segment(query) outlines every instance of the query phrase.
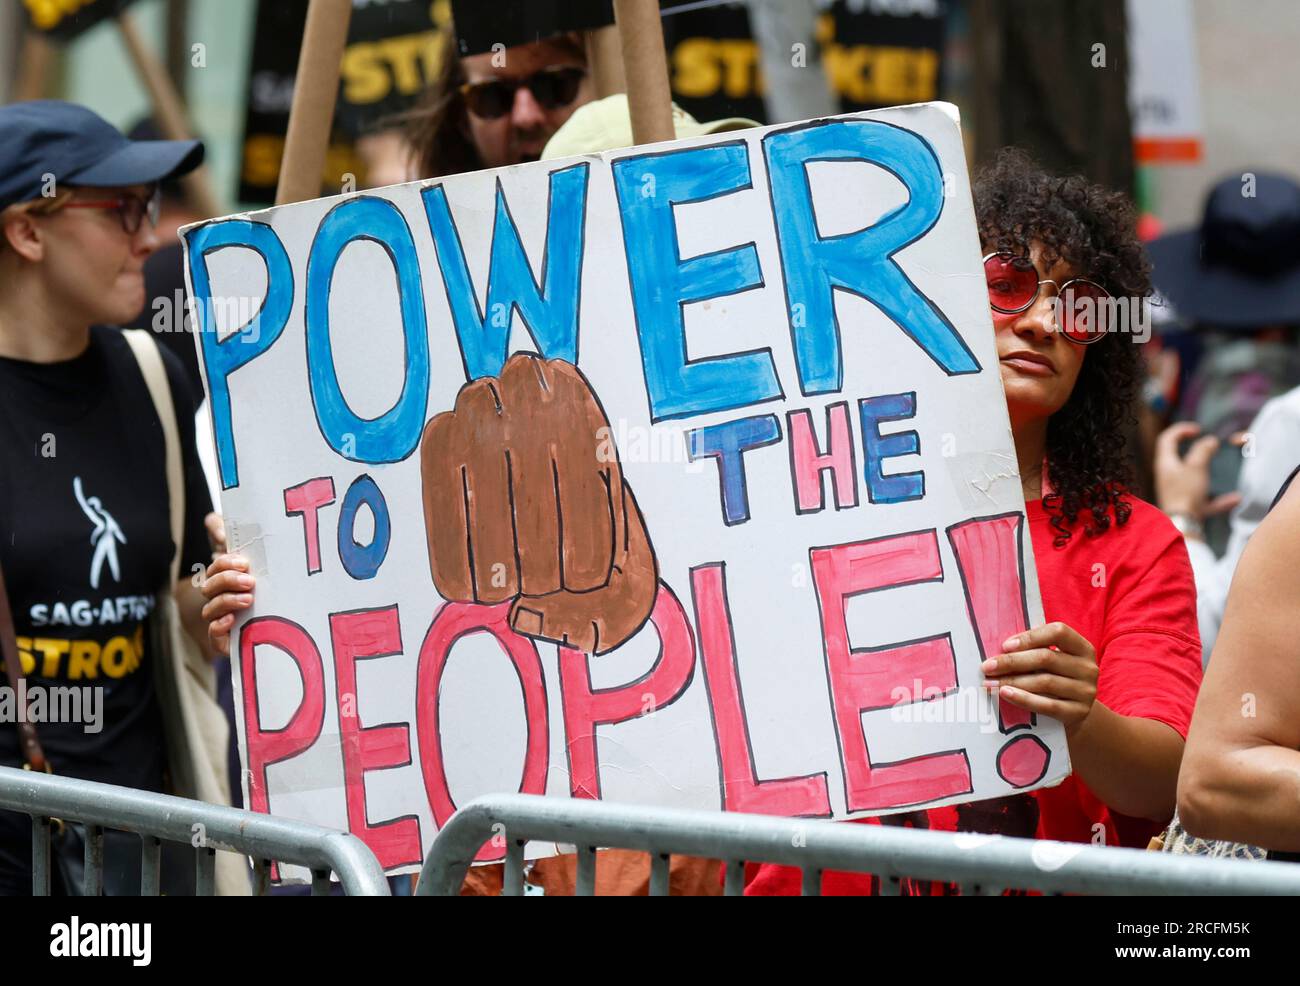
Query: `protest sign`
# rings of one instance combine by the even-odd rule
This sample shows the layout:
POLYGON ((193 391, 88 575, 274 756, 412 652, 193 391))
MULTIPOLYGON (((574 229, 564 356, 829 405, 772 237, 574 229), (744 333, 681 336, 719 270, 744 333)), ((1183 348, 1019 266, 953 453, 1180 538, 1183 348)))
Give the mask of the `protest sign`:
POLYGON ((353 831, 391 872, 413 868, 457 806, 482 793, 508 791, 813 817, 864 816, 1006 795, 1058 782, 1070 769, 1061 725, 989 698, 979 665, 1006 637, 1042 619, 955 108, 932 103, 550 161, 314 201, 188 226, 183 232, 231 546, 251 559, 258 589, 232 635, 232 663, 248 806, 353 831))
MULTIPOLYGON (((938 99, 943 87, 943 55, 947 7, 936 0, 891 0, 871 2, 860 0, 820 0, 817 22, 817 52, 802 51, 800 44, 784 55, 818 72, 817 59, 842 112, 938 99)), ((700 120, 737 116, 768 121, 760 54, 753 33, 750 13, 743 3, 676 12, 663 20, 674 100, 700 120)))

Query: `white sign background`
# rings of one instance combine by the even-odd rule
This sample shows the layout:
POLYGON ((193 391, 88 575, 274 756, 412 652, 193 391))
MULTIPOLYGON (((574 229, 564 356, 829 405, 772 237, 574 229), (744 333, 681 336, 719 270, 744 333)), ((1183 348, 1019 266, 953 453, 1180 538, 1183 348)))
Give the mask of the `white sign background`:
MULTIPOLYGON (((674 209, 682 258, 754 243, 765 286, 684 307, 690 359, 768 349, 786 399, 651 425, 611 163, 644 147, 356 193, 389 200, 401 210, 415 239, 431 353, 427 416, 450 410, 466 378, 420 190, 443 184, 481 306, 488 274, 496 185, 500 182, 534 271, 539 271, 546 237, 549 173, 589 161, 578 361, 609 417, 628 483, 635 489, 665 582, 683 605, 696 645, 690 569, 723 561, 754 770, 759 780, 823 773, 835 818, 850 813, 808 549, 935 529, 944 573, 941 580, 854 596, 844 606, 855 651, 951 632, 959 688, 953 695, 861 715, 870 760, 877 765, 964 748, 974 791, 926 805, 977 800, 1059 782, 1070 770, 1063 730, 1051 719, 1031 727, 1051 754, 1041 781, 1016 789, 998 775, 994 758, 1008 739, 982 686, 979 649, 946 527, 970 519, 1024 510, 1001 384, 956 109, 942 103, 845 116, 885 122, 922 136, 941 163, 945 192, 942 212, 930 232, 896 253, 896 263, 957 329, 982 369, 951 377, 873 303, 843 290, 834 293, 843 346, 843 389, 836 393, 801 396, 761 138, 780 126, 660 145, 655 151, 744 139, 753 187, 674 209), (786 411, 808 408, 820 450, 827 450, 827 405, 848 400, 857 468, 857 506, 836 510, 829 481, 822 511, 796 514, 786 411), (868 500, 858 399, 915 391, 915 417, 881 426, 882 433, 917 432, 920 453, 886 459, 886 473, 925 472, 925 497, 911 502, 873 503, 868 500), (687 460, 686 430, 770 412, 780 421, 781 442, 744 453, 750 519, 728 526, 722 520, 717 462, 687 460)), ((228 376, 239 483, 221 496, 233 548, 250 556, 258 580, 255 602, 232 636, 241 754, 249 763, 239 642, 245 619, 270 615, 291 619, 310 635, 324 659, 325 713, 319 736, 305 751, 266 768, 269 811, 341 829, 349 828, 328 615, 336 611, 399 606, 402 653, 357 662, 357 711, 362 727, 409 722, 410 763, 364 773, 365 815, 371 825, 414 815, 425 851, 437 831, 418 762, 415 686, 418 650, 443 601, 433 587, 426 544, 418 448, 402 461, 377 465, 347 460, 328 445, 314 416, 306 359, 303 285, 311 243, 324 216, 348 195, 233 217, 270 225, 290 258, 296 288, 286 327, 273 345, 228 376), (354 581, 339 563, 337 525, 343 493, 364 473, 383 493, 391 523, 391 544, 376 578, 354 581), (320 510, 321 572, 306 573, 303 517, 286 515, 284 489, 325 475, 333 478, 337 499, 320 510)), ((668 706, 647 695, 647 715, 596 729, 602 798, 646 805, 722 808, 719 758, 699 655, 686 692, 668 706)), ((486 792, 518 791, 527 736, 520 682, 497 641, 484 632, 454 644, 438 697, 447 784, 458 805, 486 792)), ((356 415, 373 419, 392 407, 403 388, 403 331, 395 266, 375 242, 355 241, 342 251, 329 299, 329 331, 342 392, 356 415)), ((905 184, 880 166, 859 162, 812 162, 806 168, 822 238, 872 226, 909 200, 905 184)), ((256 649, 256 701, 263 731, 281 728, 303 700, 303 681, 287 654, 265 645, 256 649)), ((235 247, 206 254, 211 297, 261 299, 268 274, 256 252, 235 247)), ((649 624, 618 650, 589 660, 594 688, 623 687, 648 671, 658 653, 658 636, 649 624)), ((550 711, 548 795, 570 794, 556 645, 538 641, 550 711)), ((1021 541, 1029 626, 1043 621, 1027 529, 1021 541)), ((516 314, 509 352, 537 348, 516 314)), ((238 328, 239 319, 215 306, 216 339, 238 328)), ((368 543, 371 517, 362 509, 354 538, 368 543)), ((207 224, 186 228, 187 242, 207 224)))

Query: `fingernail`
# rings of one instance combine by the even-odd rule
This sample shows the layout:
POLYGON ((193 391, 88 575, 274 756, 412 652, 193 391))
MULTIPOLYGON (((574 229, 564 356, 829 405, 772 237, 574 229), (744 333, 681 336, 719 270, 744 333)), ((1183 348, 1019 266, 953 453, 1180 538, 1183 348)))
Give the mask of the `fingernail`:
POLYGON ((1020 639, 1018 635, 1007 638, 1002 645, 1004 650, 1013 650, 1018 648, 1020 644, 1020 639))
POLYGON ((251 594, 237 594, 235 600, 238 604, 247 606, 252 604, 253 598, 251 594))
POLYGON ((996 659, 988 659, 981 664, 981 670, 986 673, 996 670, 998 666, 996 659))
POLYGON ((241 575, 236 580, 237 586, 242 589, 251 589, 254 585, 254 580, 252 576, 246 575, 241 575))

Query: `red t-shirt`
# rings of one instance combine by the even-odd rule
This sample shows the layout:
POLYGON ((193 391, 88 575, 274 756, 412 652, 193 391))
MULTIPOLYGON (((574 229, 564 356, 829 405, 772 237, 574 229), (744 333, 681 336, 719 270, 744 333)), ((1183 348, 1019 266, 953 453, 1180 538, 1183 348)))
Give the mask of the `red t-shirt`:
MULTIPOLYGON (((1146 503, 1130 497, 1132 513, 1124 526, 1114 524, 1099 537, 1087 537, 1079 523, 1065 546, 1054 548, 1055 530, 1040 500, 1028 503, 1027 513, 1046 621, 1067 623, 1094 645, 1100 669, 1096 700, 1117 714, 1161 721, 1186 737, 1201 679, 1201 648, 1197 627, 1195 584, 1184 540, 1163 513, 1146 503)), ((1098 799, 1076 776, 1069 776, 1058 786, 976 805, 942 807, 890 818, 890 822, 951 831, 959 829, 959 817, 978 815, 982 832, 991 820, 1006 833, 1063 841, 1091 842, 1104 833, 1105 844, 1143 848, 1163 825, 1118 814, 1098 799)), ((802 877, 796 868, 762 864, 745 890, 749 894, 799 894, 802 877)), ((874 879, 866 875, 826 872, 823 883, 823 894, 870 894, 874 879)), ((929 885, 932 892, 944 892, 938 885, 929 885)), ((860 821, 879 825, 875 818, 860 821)))

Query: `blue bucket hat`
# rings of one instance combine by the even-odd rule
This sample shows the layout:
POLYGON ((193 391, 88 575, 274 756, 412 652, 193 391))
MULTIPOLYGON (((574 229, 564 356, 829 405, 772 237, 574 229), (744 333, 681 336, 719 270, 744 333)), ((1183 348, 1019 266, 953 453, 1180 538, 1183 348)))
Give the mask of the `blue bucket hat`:
POLYGON ((110 124, 85 106, 58 100, 34 100, 0 106, 0 208, 40 198, 51 175, 57 187, 62 184, 103 187, 119 187, 150 183, 182 175, 196 168, 203 160, 204 150, 201 141, 130 140, 110 124))

